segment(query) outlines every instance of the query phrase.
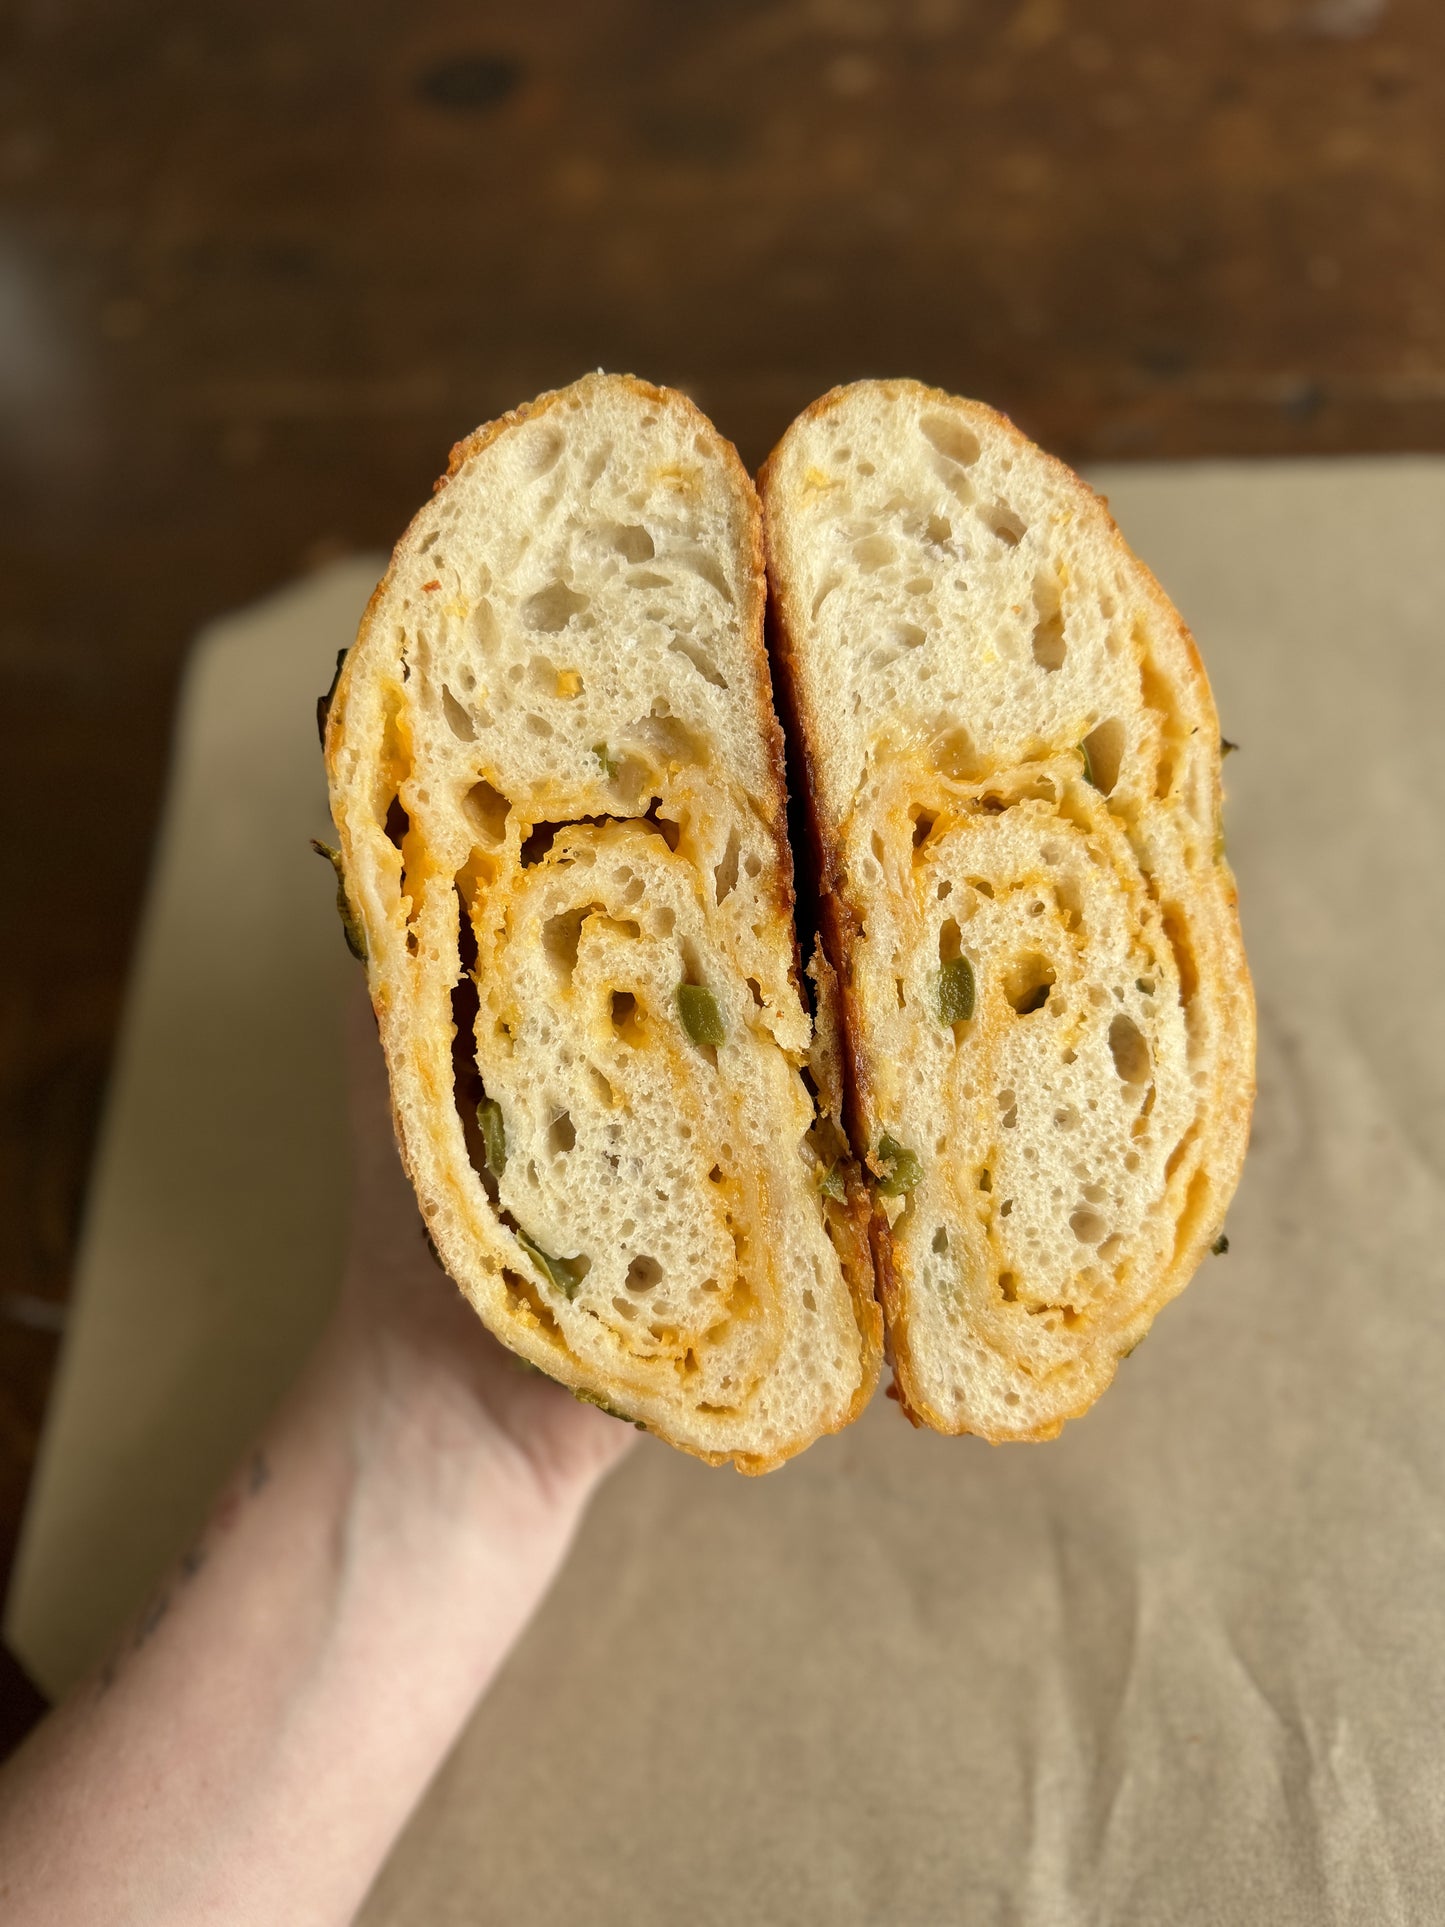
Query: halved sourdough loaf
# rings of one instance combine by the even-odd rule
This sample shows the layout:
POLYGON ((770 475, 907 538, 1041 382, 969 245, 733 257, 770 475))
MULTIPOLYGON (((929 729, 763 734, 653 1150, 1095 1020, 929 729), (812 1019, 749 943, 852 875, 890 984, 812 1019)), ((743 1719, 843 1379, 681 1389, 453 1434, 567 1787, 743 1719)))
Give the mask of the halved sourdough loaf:
POLYGON ((600 374, 509 414, 458 445, 436 494, 403 536, 340 674, 326 725, 326 756, 346 897, 363 934, 402 1153, 439 1256, 491 1331, 542 1371, 699 1456, 762 1472, 857 1415, 875 1383, 882 1338, 868 1251, 866 1194, 835 1125, 818 1113, 803 1076, 811 1030, 799 993, 778 731, 762 641, 764 588, 757 497, 733 450, 683 396, 600 374))
POLYGON ((900 1399, 916 1421, 997 1440, 1048 1437, 1091 1404, 1218 1235, 1245 1153, 1253 1089, 1254 1010, 1220 826, 1220 737, 1208 684, 1188 631, 1090 490, 990 409, 903 381, 862 383, 828 394, 791 426, 761 478, 784 718, 794 727, 815 845, 824 940, 841 985, 854 1141, 875 1174, 874 1246, 900 1399))

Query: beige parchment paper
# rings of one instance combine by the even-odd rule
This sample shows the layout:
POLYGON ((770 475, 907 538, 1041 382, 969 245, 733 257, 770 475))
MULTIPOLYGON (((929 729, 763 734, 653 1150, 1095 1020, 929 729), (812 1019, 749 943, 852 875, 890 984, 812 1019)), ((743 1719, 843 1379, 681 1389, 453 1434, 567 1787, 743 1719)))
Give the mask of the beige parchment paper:
MULTIPOLYGON (((1251 1160, 1228 1227, 1232 1245, 1164 1315, 1098 1408, 1051 1445, 1000 1448, 913 1432, 881 1395, 856 1427, 761 1482, 708 1470, 647 1439, 591 1511, 571 1564, 415 1816, 364 1910, 366 1926, 562 1922, 1037 1927, 1440 1922, 1445 1916, 1445 462, 1422 460, 1120 469, 1093 477, 1198 634, 1230 737, 1228 828, 1260 1003, 1260 1092, 1251 1160)), ((311 709, 377 575, 375 559, 336 567, 210 630, 197 649, 180 720, 172 790, 91 1199, 78 1296, 8 1609, 7 1635, 40 1682, 57 1693, 95 1657, 195 1524, 238 1447, 287 1383, 324 1317, 336 1275, 344 1200, 338 1000, 348 969, 325 872, 305 844, 327 821, 311 709)))

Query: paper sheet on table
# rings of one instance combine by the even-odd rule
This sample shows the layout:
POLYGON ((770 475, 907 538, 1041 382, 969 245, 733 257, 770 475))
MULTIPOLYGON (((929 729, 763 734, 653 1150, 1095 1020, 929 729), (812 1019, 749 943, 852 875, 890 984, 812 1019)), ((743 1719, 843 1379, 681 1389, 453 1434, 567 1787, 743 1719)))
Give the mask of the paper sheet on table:
MULTIPOLYGON (((558 1587, 435 1784, 369 1900, 365 1923, 830 1923, 1041 1927, 1430 1922, 1445 1915, 1445 1209, 1445 889, 1445 462, 1123 469, 1095 479, 1200 636, 1230 736, 1228 825, 1261 1009, 1260 1092, 1253 1152, 1229 1226, 1232 1246, 1164 1316, 1097 1410, 1048 1446, 1001 1448, 914 1433, 881 1395, 859 1425, 761 1482, 706 1469, 649 1439, 604 1492, 558 1587)), ((376 575, 355 563, 217 626, 198 651, 185 702, 172 795, 92 1199, 79 1294, 10 1605, 9 1637, 41 1683, 58 1691, 90 1660, 195 1524, 238 1445, 284 1385, 324 1314, 337 1263, 343 1191, 336 1000, 349 970, 327 881, 304 839, 326 826, 311 707, 376 575)))

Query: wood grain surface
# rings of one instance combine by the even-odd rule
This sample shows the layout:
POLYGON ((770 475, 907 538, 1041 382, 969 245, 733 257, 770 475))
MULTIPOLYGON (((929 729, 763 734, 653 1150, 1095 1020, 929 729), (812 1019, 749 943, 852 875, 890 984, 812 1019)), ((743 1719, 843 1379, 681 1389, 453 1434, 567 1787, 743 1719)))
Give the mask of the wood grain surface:
MULTIPOLYGON (((30 0, 0 23, 0 670, 10 797, 0 972, 0 1582, 9 1559, 59 1339, 86 1172, 160 796, 177 671, 196 626, 347 547, 392 541, 465 430, 536 391, 598 364, 685 386, 756 464, 799 408, 838 379, 903 371, 987 399, 1072 460, 1445 447, 1445 15, 1432 0, 1214 0, 1205 8, 1126 0, 566 0, 550 5, 213 0, 207 6, 30 0)), ((12 1695, 11 1731, 34 1714, 12 1695)))

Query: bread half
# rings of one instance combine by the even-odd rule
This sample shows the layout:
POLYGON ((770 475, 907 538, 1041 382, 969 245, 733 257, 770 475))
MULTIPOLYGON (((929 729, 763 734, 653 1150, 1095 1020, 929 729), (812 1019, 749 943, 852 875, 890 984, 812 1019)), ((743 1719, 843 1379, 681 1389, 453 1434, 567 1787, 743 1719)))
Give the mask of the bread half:
POLYGON ((996 1440, 1048 1438, 1090 1405, 1218 1236, 1245 1152, 1253 1090, 1254 1010, 1220 824, 1220 733, 1206 678, 1189 632, 1091 491, 990 409, 903 381, 862 383, 830 393, 791 426, 761 478, 782 701, 795 734, 816 850, 824 940, 841 985, 854 1143, 874 1173, 874 1246, 900 1399, 918 1422, 996 1440))
POLYGON ((333 691, 324 737, 344 893, 359 933, 389 1071, 399 1143, 437 1253, 491 1331, 542 1371, 699 1456, 762 1472, 856 1415, 877 1379, 881 1326, 872 1291, 866 1191, 802 1077, 812 1036, 799 991, 778 732, 762 640, 764 589, 757 497, 734 451, 682 395, 600 374, 508 415, 459 444, 437 492, 403 536, 333 691))

